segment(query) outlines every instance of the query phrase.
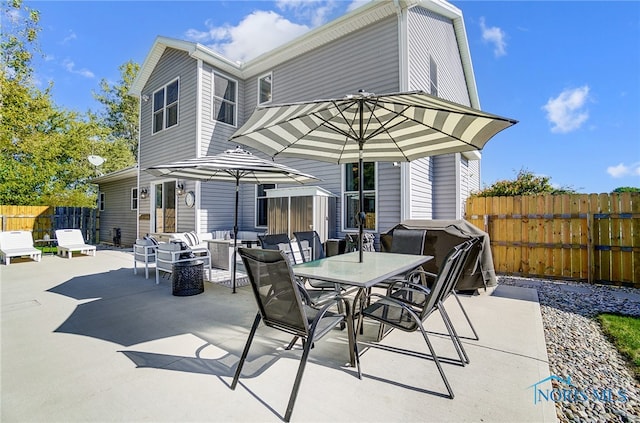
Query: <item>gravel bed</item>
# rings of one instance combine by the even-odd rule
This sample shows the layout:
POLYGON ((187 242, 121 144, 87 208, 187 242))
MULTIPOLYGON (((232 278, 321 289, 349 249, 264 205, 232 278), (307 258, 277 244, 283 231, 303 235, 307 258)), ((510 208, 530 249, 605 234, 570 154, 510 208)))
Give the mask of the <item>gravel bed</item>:
POLYGON ((602 312, 618 313, 640 317, 640 289, 510 277, 499 277, 499 284, 512 285, 537 289, 540 303, 551 375, 565 379, 570 376, 572 387, 558 381, 552 381, 553 388, 563 393, 568 392, 568 396, 555 402, 559 422, 640 422, 640 383, 636 380, 624 359, 604 335, 595 317, 602 312))

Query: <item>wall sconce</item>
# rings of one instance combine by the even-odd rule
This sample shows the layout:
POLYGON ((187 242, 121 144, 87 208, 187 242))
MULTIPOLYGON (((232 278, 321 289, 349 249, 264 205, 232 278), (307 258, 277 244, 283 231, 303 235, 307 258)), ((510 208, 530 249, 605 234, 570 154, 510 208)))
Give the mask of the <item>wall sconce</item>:
POLYGON ((146 188, 141 188, 140 191, 140 198, 142 199, 146 199, 148 196, 148 189, 146 188))
POLYGON ((185 191, 184 188, 184 184, 180 182, 178 182, 176 186, 177 195, 180 196, 184 195, 185 191))
POLYGON ((145 102, 149 101, 150 97, 149 96, 145 94, 146 95, 142 95, 141 97, 144 102, 145 102))

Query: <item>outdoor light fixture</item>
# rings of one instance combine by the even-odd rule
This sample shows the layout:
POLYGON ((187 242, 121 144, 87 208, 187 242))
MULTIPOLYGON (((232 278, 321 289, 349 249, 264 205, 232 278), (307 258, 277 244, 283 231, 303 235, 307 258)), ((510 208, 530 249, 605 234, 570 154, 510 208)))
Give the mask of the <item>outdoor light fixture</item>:
POLYGON ((142 99, 145 103, 146 102, 151 98, 149 96, 145 94, 146 95, 142 95, 142 99))
POLYGON ((176 185, 176 188, 178 196, 180 196, 184 195, 185 191, 184 188, 184 184, 180 182, 179 181, 176 185))
POLYGON ((148 189, 146 188, 141 188, 140 191, 140 198, 142 199, 146 199, 148 196, 148 189))

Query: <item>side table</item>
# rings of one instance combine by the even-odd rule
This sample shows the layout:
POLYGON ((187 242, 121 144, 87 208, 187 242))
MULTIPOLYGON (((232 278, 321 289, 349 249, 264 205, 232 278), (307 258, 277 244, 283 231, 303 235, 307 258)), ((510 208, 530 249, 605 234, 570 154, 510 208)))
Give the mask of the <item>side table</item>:
POLYGON ((204 292, 203 275, 203 268, 204 262, 200 260, 190 260, 188 261, 178 262, 173 265, 172 278, 172 292, 174 296, 190 296, 199 294, 204 292))

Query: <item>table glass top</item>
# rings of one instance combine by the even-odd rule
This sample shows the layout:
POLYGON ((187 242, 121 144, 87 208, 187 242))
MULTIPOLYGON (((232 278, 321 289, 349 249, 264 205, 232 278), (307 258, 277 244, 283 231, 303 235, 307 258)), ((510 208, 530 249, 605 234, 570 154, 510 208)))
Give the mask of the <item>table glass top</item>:
POLYGON ((432 259, 432 256, 416 255, 375 252, 363 252, 363 263, 359 263, 359 252, 353 252, 345 254, 333 256, 318 260, 299 264, 293 266, 294 273, 299 276, 362 287, 370 287, 395 275, 411 270, 432 259))

